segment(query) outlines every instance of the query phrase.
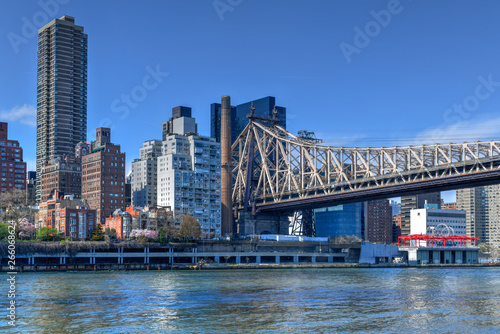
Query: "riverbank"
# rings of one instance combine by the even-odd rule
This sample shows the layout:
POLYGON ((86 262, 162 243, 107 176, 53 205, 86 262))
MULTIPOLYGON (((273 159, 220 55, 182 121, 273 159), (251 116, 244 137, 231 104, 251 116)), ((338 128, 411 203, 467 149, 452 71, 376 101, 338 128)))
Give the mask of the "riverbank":
POLYGON ((132 271, 136 270, 147 271, 182 270, 225 270, 242 269, 246 270, 253 269, 288 269, 321 268, 419 268, 467 268, 490 267, 500 267, 500 263, 464 264, 407 264, 403 263, 397 264, 370 264, 348 263, 306 263, 302 264, 213 264, 203 265, 179 264, 169 265, 161 264, 157 265, 139 264, 101 264, 93 265, 89 264, 71 265, 34 265, 18 266, 13 270, 6 266, 2 266, 0 271, 5 272, 44 272, 77 271, 132 271))

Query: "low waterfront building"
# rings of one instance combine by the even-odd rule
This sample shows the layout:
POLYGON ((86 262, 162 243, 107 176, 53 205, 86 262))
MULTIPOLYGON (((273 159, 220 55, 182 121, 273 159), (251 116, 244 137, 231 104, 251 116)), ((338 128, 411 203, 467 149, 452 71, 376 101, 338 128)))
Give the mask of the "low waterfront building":
POLYGON ((477 264, 479 256, 478 238, 454 235, 452 236, 438 236, 422 235, 412 235, 400 236, 398 240, 399 251, 406 253, 407 262, 410 264, 477 264))
POLYGON ((410 223, 411 234, 435 234, 438 230, 451 229, 448 234, 466 236, 466 212, 459 210, 449 210, 425 208, 423 209, 417 209, 411 210, 411 225, 410 223))
POLYGON ((53 228, 61 232, 64 237, 70 237, 76 239, 88 239, 96 225, 96 211, 89 208, 86 201, 69 196, 63 197, 56 191, 53 198, 45 202, 39 204, 39 210, 38 217, 35 226, 38 230, 43 227, 48 227, 53 228))
POLYGON ((132 227, 132 217, 127 211, 123 211, 117 208, 111 217, 106 218, 105 223, 104 229, 114 229, 116 232, 116 238, 119 239, 129 238, 132 227))

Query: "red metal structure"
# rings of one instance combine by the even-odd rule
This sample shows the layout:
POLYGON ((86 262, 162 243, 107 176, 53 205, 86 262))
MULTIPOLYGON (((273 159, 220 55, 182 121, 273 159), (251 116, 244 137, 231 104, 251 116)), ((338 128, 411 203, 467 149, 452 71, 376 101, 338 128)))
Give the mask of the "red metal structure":
POLYGON ((413 234, 415 235, 398 236, 398 246, 409 247, 478 247, 479 238, 463 236, 456 235, 450 236, 439 236, 421 235, 413 234), (460 246, 458 246, 458 242, 460 242, 460 246), (422 243, 425 242, 425 245, 422 243))

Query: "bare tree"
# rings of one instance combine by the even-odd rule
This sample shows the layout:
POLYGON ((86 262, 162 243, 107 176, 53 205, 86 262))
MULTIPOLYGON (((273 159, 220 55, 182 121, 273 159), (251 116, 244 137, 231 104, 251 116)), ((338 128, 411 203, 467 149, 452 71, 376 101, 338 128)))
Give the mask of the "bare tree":
POLYGON ((199 222, 193 217, 189 215, 185 215, 187 216, 184 216, 183 220, 180 226, 180 235, 185 238, 190 239, 199 239, 201 235, 201 226, 199 222))

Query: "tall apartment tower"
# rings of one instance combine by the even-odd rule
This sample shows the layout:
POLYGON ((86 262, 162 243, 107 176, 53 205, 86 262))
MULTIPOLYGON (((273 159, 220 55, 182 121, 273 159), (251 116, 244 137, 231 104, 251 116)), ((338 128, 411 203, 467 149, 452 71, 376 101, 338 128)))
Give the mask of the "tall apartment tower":
POLYGON ((11 192, 14 188, 24 192, 26 188, 26 162, 23 162, 23 150, 20 146, 18 140, 8 140, 8 123, 0 122, 0 141, 1 163, 0 193, 11 192))
POLYGON ((140 159, 135 159, 132 163, 131 186, 131 197, 132 205, 142 207, 157 205, 157 157, 162 155, 162 141, 158 140, 150 140, 144 142, 140 150, 140 159))
POLYGON ((92 143, 90 153, 82 157, 82 193, 81 197, 88 202, 90 208, 96 210, 97 222, 104 226, 105 222, 105 218, 110 217, 113 212, 117 209, 124 209, 125 193, 125 153, 121 153, 120 146, 111 143, 111 136, 109 128, 98 128, 96 131, 96 141, 92 143))
POLYGON ((456 190, 457 210, 462 210, 466 211, 466 236, 476 237, 480 238, 484 243, 485 233, 485 221, 487 210, 485 206, 485 187, 466 188, 456 190))
MULTIPOLYGON (((75 25, 75 18, 66 15, 58 19, 54 19, 38 31, 37 68, 37 134, 36 167, 37 175, 41 175, 41 170, 46 162, 59 156, 72 156, 76 145, 82 141, 86 141, 87 125, 87 35, 83 32, 85 28, 75 25)), ((40 202, 40 185, 37 181, 37 202, 40 202)))
POLYGON ((466 211, 466 228, 467 236, 480 238, 480 242, 484 242, 500 249, 500 184, 495 185, 483 186, 473 188, 461 189, 457 190, 457 209, 466 211))
MULTIPOLYGON (((410 225, 411 215, 410 213, 412 209, 419 209, 424 208, 425 203, 432 204, 441 204, 441 196, 440 192, 434 192, 428 193, 415 195, 411 196, 401 196, 401 235, 406 235, 410 234, 410 225)), ((393 236, 396 238, 399 236, 393 236)))

